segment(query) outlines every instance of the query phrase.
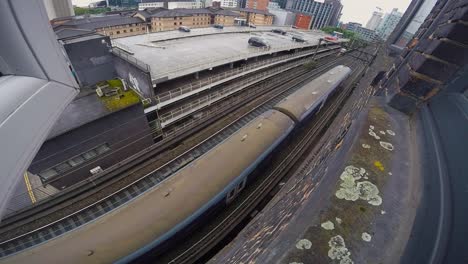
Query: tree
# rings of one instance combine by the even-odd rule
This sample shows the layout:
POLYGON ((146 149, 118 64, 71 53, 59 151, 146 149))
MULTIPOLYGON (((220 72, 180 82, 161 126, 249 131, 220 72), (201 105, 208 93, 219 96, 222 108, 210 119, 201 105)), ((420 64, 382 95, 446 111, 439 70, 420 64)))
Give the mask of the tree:
POLYGON ((109 8, 86 8, 74 6, 74 11, 76 16, 87 14, 101 14, 107 12, 112 10, 109 8))

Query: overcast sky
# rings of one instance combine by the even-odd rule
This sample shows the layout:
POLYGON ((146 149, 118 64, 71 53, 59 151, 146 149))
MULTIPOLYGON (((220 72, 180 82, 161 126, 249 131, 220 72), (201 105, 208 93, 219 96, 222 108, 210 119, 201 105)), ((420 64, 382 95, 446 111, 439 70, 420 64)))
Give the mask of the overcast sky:
POLYGON ((342 0, 343 8, 341 20, 346 23, 349 22, 357 22, 365 25, 370 18, 373 11, 376 11, 376 7, 379 7, 383 9, 384 13, 388 13, 394 8, 398 8, 400 12, 404 13, 409 4, 412 0, 342 0))

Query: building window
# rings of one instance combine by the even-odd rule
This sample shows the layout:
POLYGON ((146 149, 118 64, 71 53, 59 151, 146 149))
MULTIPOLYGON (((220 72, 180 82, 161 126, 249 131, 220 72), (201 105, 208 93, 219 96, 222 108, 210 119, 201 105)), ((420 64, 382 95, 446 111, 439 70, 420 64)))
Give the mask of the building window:
POLYGON ((177 25, 177 22, 174 22, 174 25, 177 25))
POLYGON ((122 31, 125 33, 128 31, 124 30, 122 31))
POLYGON ((89 161, 94 159, 100 155, 110 151, 110 146, 106 143, 94 148, 89 150, 79 155, 73 157, 68 160, 56 165, 55 166, 42 171, 38 174, 43 180, 47 180, 70 170, 75 167, 77 167, 89 161))
POLYGON ((177 17, 174 17, 174 20, 177 20, 177 17))
POLYGON ((130 32, 133 32, 133 29, 130 29, 130 32))
POLYGON ((182 25, 182 22, 180 22, 179 25, 182 25))
POLYGON ((117 31, 116 34, 120 34, 120 31, 117 31))

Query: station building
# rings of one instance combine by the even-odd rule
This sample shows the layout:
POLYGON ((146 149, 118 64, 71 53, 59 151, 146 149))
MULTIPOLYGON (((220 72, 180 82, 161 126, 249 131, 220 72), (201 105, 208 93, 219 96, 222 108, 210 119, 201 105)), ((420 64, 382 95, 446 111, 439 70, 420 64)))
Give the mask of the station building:
POLYGON ((44 186, 48 185, 60 190, 70 186, 93 175, 92 171, 98 172, 115 164, 153 144, 151 133, 143 108, 140 95, 117 76, 114 64, 115 57, 111 52, 110 37, 97 34, 90 30, 64 28, 56 31, 59 40, 62 44, 67 54, 71 69, 81 88, 79 95, 69 104, 54 126, 32 162, 28 170, 33 175, 38 176, 44 186))

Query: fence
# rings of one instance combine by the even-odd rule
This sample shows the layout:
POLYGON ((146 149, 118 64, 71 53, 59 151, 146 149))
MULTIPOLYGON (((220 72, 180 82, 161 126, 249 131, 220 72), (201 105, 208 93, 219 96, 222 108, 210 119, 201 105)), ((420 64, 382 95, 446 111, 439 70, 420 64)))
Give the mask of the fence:
POLYGON ((276 74, 290 69, 303 64, 307 59, 301 59, 301 60, 279 67, 251 76, 241 81, 231 85, 229 85, 215 92, 195 100, 193 100, 189 103, 180 107, 174 109, 169 112, 165 113, 160 116, 161 125, 164 127, 171 123, 176 121, 198 110, 232 94, 239 91, 244 89, 249 86, 253 84, 268 78, 276 74))
MULTIPOLYGON (((190 127, 193 127, 200 124, 205 122, 209 119, 216 115, 224 112, 226 108, 236 105, 241 102, 245 102, 249 98, 254 95, 257 95, 263 93, 265 89, 278 82, 273 80, 264 82, 253 89, 249 89, 244 93, 239 96, 235 97, 231 100, 227 100, 218 104, 216 108, 209 108, 200 113, 195 119, 191 119, 186 122, 184 122, 180 125, 171 127, 171 129, 168 129, 163 132, 164 137, 170 137, 177 133, 177 132, 182 131, 190 127)), ((295 75, 292 73, 282 77, 287 79, 291 76, 295 75)))
POLYGON ((273 64, 276 62, 286 62, 294 58, 297 58, 313 54, 315 52, 308 50, 306 51, 298 52, 294 54, 280 56, 270 59, 257 62, 234 69, 223 72, 186 85, 180 87, 163 93, 161 93, 154 97, 156 103, 161 109, 161 103, 163 103, 178 97, 183 97, 183 95, 192 92, 199 92, 203 90, 202 87, 208 87, 221 80, 225 80, 227 78, 238 75, 269 64, 273 64))

